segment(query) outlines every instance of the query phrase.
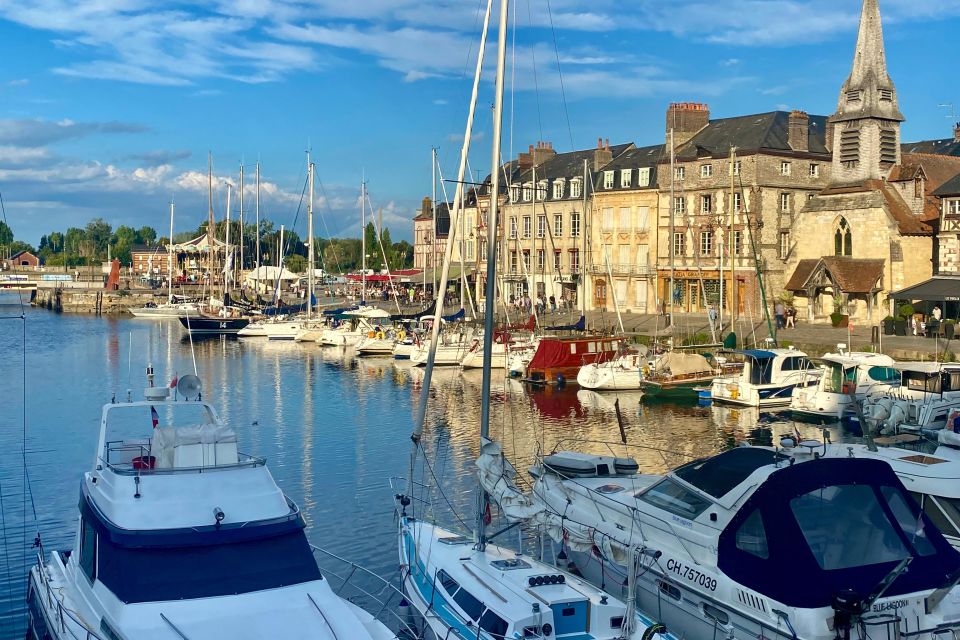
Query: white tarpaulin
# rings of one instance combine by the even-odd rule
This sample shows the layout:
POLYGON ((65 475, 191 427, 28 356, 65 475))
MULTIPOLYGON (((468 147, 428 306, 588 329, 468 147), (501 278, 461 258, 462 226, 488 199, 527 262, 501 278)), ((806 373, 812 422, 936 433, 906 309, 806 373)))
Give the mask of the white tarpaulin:
POLYGON ((261 281, 266 281, 273 282, 277 280, 278 274, 281 280, 290 281, 300 279, 297 275, 285 269, 281 270, 278 266, 263 265, 253 270, 245 276, 245 280, 253 283, 261 281))
POLYGON ((699 354, 671 351, 660 356, 657 360, 654 366, 656 372, 661 373, 669 373, 675 376, 685 375, 712 371, 712 367, 705 357, 699 354))

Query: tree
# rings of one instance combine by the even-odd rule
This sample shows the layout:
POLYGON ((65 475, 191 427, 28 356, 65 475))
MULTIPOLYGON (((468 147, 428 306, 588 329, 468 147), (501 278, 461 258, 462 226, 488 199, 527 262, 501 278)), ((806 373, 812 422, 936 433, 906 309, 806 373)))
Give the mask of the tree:
POLYGON ((139 242, 149 245, 153 244, 157 239, 157 231, 149 226, 143 226, 137 231, 137 235, 139 242))
POLYGON ((14 239, 14 235, 11 228, 7 225, 4 221, 0 220, 0 245, 8 245, 12 243, 14 239))
POLYGON ((112 244, 118 244, 123 243, 129 246, 136 244, 138 236, 136 230, 126 225, 121 225, 113 232, 112 244))
POLYGON ((368 269, 381 270, 383 263, 378 241, 375 227, 372 221, 366 225, 364 232, 366 244, 367 259, 366 263, 368 269))
POLYGON ((85 240, 85 230, 71 226, 67 231, 65 235, 64 246, 64 251, 72 256, 77 256, 81 254, 83 250, 83 244, 85 240))
POLYGON ((393 244, 388 227, 382 230, 381 237, 381 241, 383 249, 386 254, 386 269, 397 269, 396 261, 393 249, 393 244))
POLYGON ((105 256, 112 237, 112 226, 101 218, 97 218, 86 224, 85 239, 89 245, 87 248, 92 257, 101 257, 105 256))
POLYGON ((394 244, 393 247, 394 254, 397 258, 399 268, 411 268, 413 265, 414 251, 414 247, 404 240, 394 244))
POLYGON ((306 271, 307 267, 307 259, 299 254, 292 254, 287 257, 285 261, 285 265, 287 269, 295 273, 302 273, 306 271))
POLYGON ((48 246, 50 247, 51 251, 57 253, 64 252, 64 234, 55 231, 50 233, 48 236, 48 246))

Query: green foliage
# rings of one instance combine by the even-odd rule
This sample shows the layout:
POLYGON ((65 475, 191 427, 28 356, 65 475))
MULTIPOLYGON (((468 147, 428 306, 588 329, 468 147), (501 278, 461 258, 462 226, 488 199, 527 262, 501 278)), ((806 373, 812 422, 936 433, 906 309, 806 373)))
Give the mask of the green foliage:
POLYGON ((294 254, 286 257, 285 265, 287 269, 295 273, 304 273, 307 268, 307 258, 298 254, 294 254))
POLYGON ((949 349, 944 352, 943 358, 943 362, 953 363, 957 361, 957 356, 949 349))
POLYGON ((907 303, 900 306, 899 311, 900 316, 904 318, 911 318, 914 314, 914 308, 911 304, 907 303))
POLYGON ((794 301, 794 293, 787 291, 782 291, 779 297, 780 301, 787 305, 792 305, 794 301))
POLYGON ((683 346, 693 346, 707 344, 711 343, 711 337, 708 333, 698 332, 698 333, 685 337, 682 341, 683 346))
POLYGON ((14 235, 11 228, 7 225, 4 221, 0 220, 0 245, 6 246, 12 243, 14 239, 14 235))

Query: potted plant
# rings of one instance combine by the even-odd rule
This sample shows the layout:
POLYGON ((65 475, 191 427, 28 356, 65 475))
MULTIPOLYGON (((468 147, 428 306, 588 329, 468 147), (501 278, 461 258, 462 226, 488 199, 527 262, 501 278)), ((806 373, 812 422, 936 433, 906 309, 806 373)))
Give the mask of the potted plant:
POLYGON ((894 321, 894 334, 898 336, 905 336, 907 329, 907 320, 902 316, 897 316, 894 321))
POLYGON ((953 339, 955 332, 955 320, 949 319, 944 321, 943 325, 944 337, 948 340, 953 339))
POLYGON ((883 335, 894 335, 895 327, 895 318, 889 315, 882 319, 883 331, 883 335))

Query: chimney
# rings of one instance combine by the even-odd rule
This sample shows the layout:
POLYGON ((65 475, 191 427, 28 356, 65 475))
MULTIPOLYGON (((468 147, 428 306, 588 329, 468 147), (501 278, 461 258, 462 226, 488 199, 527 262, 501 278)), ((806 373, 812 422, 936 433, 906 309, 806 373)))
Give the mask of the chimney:
POLYGON ((534 145, 530 144, 528 148, 528 152, 524 153, 518 153, 517 161, 518 169, 518 173, 521 173, 530 169, 531 169, 534 163, 534 145))
POLYGON ((609 148, 609 140, 605 146, 603 138, 598 138, 598 145, 594 152, 592 171, 597 171, 602 167, 611 162, 613 158, 612 153, 609 148))
POLYGON ((794 110, 789 114, 788 121, 788 145, 795 151, 809 151, 809 117, 807 113, 799 110, 794 110))
POLYGON ((557 154, 553 149, 552 143, 540 141, 537 145, 533 152, 533 165, 539 166, 557 154))
POLYGON ((422 201, 420 214, 423 215, 432 214, 432 202, 430 197, 424 197, 422 201))
POLYGON ((957 122, 954 126, 954 141, 956 142, 960 142, 960 122, 957 122))
POLYGON ((708 125, 710 117, 709 107, 706 103, 685 102, 681 103, 670 103, 666 115, 666 141, 669 146, 670 130, 674 130, 674 142, 675 148, 684 144, 692 138, 698 132, 708 125))

